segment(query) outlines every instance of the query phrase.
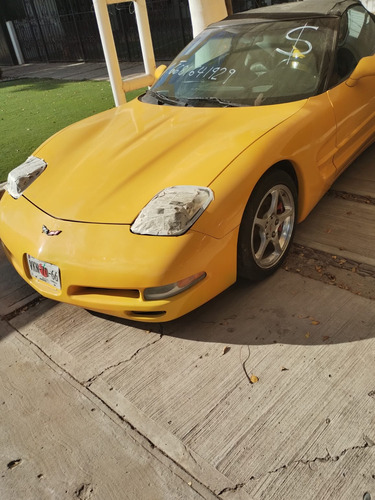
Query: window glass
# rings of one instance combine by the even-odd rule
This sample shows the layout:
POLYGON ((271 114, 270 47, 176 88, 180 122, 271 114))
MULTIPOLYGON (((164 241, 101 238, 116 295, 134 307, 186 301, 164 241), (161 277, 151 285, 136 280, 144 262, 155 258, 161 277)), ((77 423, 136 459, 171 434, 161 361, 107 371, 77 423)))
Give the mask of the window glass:
POLYGON ((169 98, 176 98, 188 105, 207 105, 208 99, 218 99, 240 105, 264 105, 291 101, 308 97, 317 93, 326 67, 326 54, 331 53, 334 27, 332 19, 315 18, 310 20, 302 19, 272 22, 256 22, 224 26, 207 29, 189 45, 175 60, 152 89, 169 98))
POLYGON ((338 83, 346 79, 352 72, 361 58, 374 54, 375 50, 375 24, 372 18, 366 10, 360 6, 357 6, 349 9, 341 21, 338 46, 336 57, 334 75, 335 81, 332 83, 338 83))
POLYGON ((365 25, 365 17, 366 19, 365 11, 359 8, 353 8, 348 11, 348 34, 355 39, 359 39, 365 25))

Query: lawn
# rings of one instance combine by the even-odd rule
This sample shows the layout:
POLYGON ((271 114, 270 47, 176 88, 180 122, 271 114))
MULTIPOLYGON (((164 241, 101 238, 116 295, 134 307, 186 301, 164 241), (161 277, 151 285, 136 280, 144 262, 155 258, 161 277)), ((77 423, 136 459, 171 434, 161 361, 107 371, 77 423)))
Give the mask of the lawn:
MULTIPOLYGON (((41 79, 25 79, 0 83, 0 182, 6 180, 8 172, 23 161, 45 140, 53 134, 68 125, 86 117, 113 107, 114 103, 109 82, 87 81, 74 82, 61 80, 41 79)), ((142 90, 127 93, 127 101, 143 91, 142 90)))

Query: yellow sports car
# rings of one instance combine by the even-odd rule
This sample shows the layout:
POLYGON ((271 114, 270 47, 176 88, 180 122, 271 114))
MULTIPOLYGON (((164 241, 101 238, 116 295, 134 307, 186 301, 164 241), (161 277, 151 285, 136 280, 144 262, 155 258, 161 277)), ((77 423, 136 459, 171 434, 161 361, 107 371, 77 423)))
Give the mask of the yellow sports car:
POLYGON ((0 234, 7 256, 21 276, 43 296, 131 320, 156 322, 174 319, 205 303, 235 282, 238 275, 255 281, 268 276, 281 265, 290 246, 296 223, 304 219, 344 168, 375 139, 375 21, 357 0, 307 0, 247 11, 210 26, 192 41, 144 95, 129 103, 74 124, 49 139, 8 176, 7 191, 0 203, 0 234))

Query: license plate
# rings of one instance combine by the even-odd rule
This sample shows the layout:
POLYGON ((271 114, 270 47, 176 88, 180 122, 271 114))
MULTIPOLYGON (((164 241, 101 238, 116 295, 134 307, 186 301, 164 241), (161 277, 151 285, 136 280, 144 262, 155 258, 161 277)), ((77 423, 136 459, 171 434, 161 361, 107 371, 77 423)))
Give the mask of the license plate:
POLYGON ((60 275, 60 271, 58 266, 48 263, 39 260, 27 254, 27 258, 29 269, 31 276, 52 286, 58 289, 61 289, 60 275))

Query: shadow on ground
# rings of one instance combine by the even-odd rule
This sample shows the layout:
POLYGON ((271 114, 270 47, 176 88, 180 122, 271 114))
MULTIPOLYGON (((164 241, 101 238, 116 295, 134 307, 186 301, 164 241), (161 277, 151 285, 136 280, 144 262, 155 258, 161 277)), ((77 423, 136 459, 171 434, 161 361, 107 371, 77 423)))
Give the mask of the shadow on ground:
POLYGON ((291 344, 302 345, 313 345, 336 344, 359 341, 374 336, 375 330, 375 303, 334 286, 323 284, 280 269, 275 275, 262 283, 250 284, 245 281, 240 281, 211 301, 185 316, 171 322, 154 324, 133 322, 108 316, 100 315, 109 321, 126 325, 140 330, 144 330, 193 341, 245 345, 291 344))

